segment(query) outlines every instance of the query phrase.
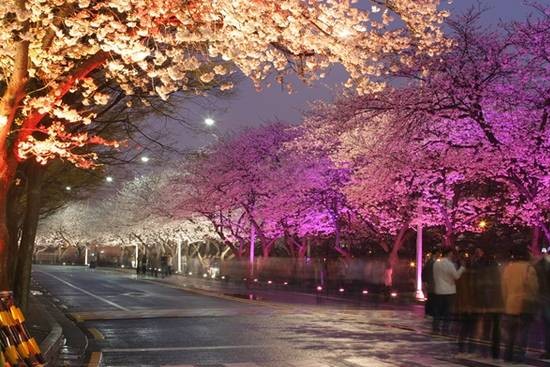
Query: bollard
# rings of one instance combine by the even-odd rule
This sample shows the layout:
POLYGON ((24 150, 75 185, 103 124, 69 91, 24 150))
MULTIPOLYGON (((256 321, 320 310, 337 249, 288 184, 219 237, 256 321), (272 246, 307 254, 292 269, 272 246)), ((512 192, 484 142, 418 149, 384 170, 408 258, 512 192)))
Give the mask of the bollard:
POLYGON ((31 336, 26 327, 23 312, 14 304, 13 293, 9 291, 0 292, 0 345, 5 366, 14 366, 34 367, 43 366, 45 362, 38 345, 35 339, 31 336))

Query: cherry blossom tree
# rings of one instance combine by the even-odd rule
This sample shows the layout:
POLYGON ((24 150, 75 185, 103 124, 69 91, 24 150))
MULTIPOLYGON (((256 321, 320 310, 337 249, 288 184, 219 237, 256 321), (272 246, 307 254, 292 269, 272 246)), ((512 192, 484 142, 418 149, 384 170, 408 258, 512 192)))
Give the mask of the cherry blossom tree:
POLYGON ((250 2, 237 0, 180 2, 140 0, 110 1, 76 0, 61 2, 50 0, 10 0, 0 4, 0 50, 3 75, 1 86, 0 118, 0 286, 7 289, 7 257, 6 200, 18 163, 31 157, 42 164, 57 157, 68 160, 81 167, 93 167, 94 153, 81 154, 81 147, 88 145, 114 145, 119 144, 82 131, 77 127, 94 122, 94 105, 109 103, 109 95, 98 91, 97 77, 116 82, 129 96, 137 90, 154 92, 165 98, 178 90, 199 93, 214 81, 223 90, 232 86, 224 81, 235 66, 258 84, 273 71, 284 84, 290 71, 296 72, 305 80, 318 79, 331 64, 340 63, 348 70, 350 77, 348 84, 361 92, 380 88, 384 85, 377 77, 383 73, 387 55, 400 54, 399 64, 410 64, 416 55, 437 53, 448 44, 443 39, 439 24, 447 14, 437 10, 438 0, 417 1, 407 0, 387 2, 373 1, 372 9, 365 11, 351 7, 348 2, 332 0, 309 2, 286 0, 282 2, 259 1, 250 2))
POLYGON ((493 216, 503 222, 540 227, 547 233, 548 213, 546 186, 549 171, 547 149, 539 150, 548 144, 547 122, 548 110, 548 9, 539 6, 539 15, 525 23, 511 25, 507 34, 491 33, 477 26, 479 13, 473 11, 450 23, 456 48, 438 58, 427 58, 407 69, 401 69, 402 83, 391 90, 342 100, 333 105, 317 106, 318 112, 306 120, 306 138, 302 142, 303 148, 328 152, 334 161, 353 166, 354 174, 346 190, 352 202, 364 210, 370 208, 365 214, 365 220, 395 232, 401 224, 403 229, 415 223, 443 227, 445 243, 449 246, 456 233, 475 230, 482 216, 493 216))

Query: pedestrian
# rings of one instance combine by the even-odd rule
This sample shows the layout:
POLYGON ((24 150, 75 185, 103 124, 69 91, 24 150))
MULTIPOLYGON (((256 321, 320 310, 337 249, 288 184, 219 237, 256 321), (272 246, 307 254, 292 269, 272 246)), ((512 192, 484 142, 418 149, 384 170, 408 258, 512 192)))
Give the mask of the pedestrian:
POLYGON ((432 250, 428 255, 429 257, 424 266, 422 274, 422 280, 425 284, 426 293, 425 308, 425 316, 433 316, 433 306, 435 295, 434 290, 435 286, 434 283, 433 270, 433 266, 436 260, 440 254, 438 250, 432 250))
POLYGON ((476 320, 474 307, 476 295, 475 282, 475 272, 467 252, 460 253, 461 263, 465 265, 465 271, 456 281, 455 313, 458 317, 459 324, 458 339, 459 353, 473 353, 475 349, 474 341, 475 333, 475 324, 476 320))
POLYGON ((434 286, 435 293, 434 314, 432 329, 434 333, 439 333, 448 334, 451 320, 451 316, 456 294, 456 282, 466 269, 461 265, 458 270, 453 262, 453 251, 449 248, 444 248, 442 252, 443 257, 436 260, 433 266, 434 286))
POLYGON ((500 325, 501 315, 503 311, 503 302, 501 288, 501 277, 499 265, 493 256, 488 254, 480 248, 477 248, 472 263, 472 269, 474 273, 474 289, 475 287, 474 312, 476 323, 480 323, 481 335, 481 339, 490 343, 491 347, 491 358, 498 359, 500 355, 500 325))
POLYGON ((506 336, 505 353, 504 359, 507 361, 515 361, 520 362, 524 360, 527 346, 529 329, 537 309, 536 305, 538 289, 538 281, 536 271, 534 267, 529 261, 529 253, 525 244, 512 246, 511 258, 508 264, 504 267, 501 285, 503 298, 506 336))
POLYGON ((542 318, 544 325, 545 347, 545 352, 541 355, 540 359, 550 359, 550 246, 548 249, 544 249, 542 258, 536 263, 535 268, 537 272, 539 287, 539 296, 541 308, 542 318))

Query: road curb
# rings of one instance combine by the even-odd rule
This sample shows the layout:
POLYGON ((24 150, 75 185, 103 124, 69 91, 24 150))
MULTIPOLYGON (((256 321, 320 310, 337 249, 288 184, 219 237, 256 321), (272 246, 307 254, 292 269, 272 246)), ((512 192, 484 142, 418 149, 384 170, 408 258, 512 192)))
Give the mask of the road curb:
POLYGON ((44 357, 46 361, 46 366, 55 366, 57 361, 60 350, 63 344, 64 337, 62 327, 47 310, 43 306, 36 302, 35 306, 44 318, 51 329, 49 333, 46 337, 40 344, 40 348, 44 357))

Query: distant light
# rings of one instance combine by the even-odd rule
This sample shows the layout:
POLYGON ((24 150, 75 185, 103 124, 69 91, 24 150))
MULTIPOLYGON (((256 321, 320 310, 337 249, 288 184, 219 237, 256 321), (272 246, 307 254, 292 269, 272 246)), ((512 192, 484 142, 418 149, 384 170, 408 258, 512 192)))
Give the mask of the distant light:
POLYGON ((323 287, 321 286, 317 286, 316 290, 317 288, 317 291, 322 291, 323 289, 323 287))
POLYGON ((287 285, 288 285, 288 281, 287 283, 286 281, 282 284, 287 285))
POLYGON ((339 292, 342 293, 345 291, 344 288, 339 288, 339 292))
POLYGON ((205 278, 209 275, 206 273, 204 273, 203 276, 205 278))
POLYGON ((141 162, 145 163, 149 162, 150 158, 146 156, 143 156, 139 159, 141 159, 141 162))
POLYGON ((222 274, 221 279, 224 280, 225 278, 224 274, 223 276, 222 274))
POLYGON ((125 265, 121 265, 121 268, 125 268, 125 265))
POLYGON ((487 227, 487 222, 485 220, 481 220, 478 225, 479 227, 479 228, 483 229, 487 227))
POLYGON ((204 122, 207 126, 213 126, 215 124, 215 120, 211 118, 206 118, 205 117, 204 122))
POLYGON ((101 250, 100 253, 102 254, 106 251, 103 250, 101 250))
POLYGON ((266 283, 271 284, 272 284, 272 281, 270 280, 266 283))
POLYGON ((396 292, 392 292, 391 291, 390 296, 394 298, 397 297, 398 294, 396 292))
POLYGON ((215 279, 216 275, 214 274, 212 274, 211 277, 213 279, 215 279))
POLYGON ((364 290, 363 289, 362 294, 365 295, 369 293, 368 290, 364 290))
POLYGON ((113 178, 112 176, 108 176, 105 178, 106 182, 113 182, 113 178))
POLYGON ((258 282, 258 279, 256 278, 252 281, 257 282, 258 282))
POLYGON ((67 191, 71 191, 72 187, 71 189, 71 186, 66 186, 65 189, 67 191))
POLYGON ((192 272, 188 272, 189 277, 190 276, 194 274, 192 272))
POLYGON ((409 267, 415 267, 416 265, 417 264, 413 261, 412 262, 411 261, 409 265, 411 266, 409 267))

